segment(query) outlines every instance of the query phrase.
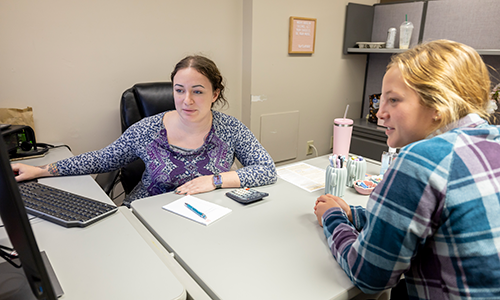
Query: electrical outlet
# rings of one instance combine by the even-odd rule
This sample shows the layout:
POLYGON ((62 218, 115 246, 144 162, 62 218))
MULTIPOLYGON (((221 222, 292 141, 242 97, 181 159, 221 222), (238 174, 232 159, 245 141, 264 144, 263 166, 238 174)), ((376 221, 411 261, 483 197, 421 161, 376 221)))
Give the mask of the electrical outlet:
POLYGON ((313 147, 314 141, 312 140, 308 141, 307 142, 307 146, 306 155, 310 155, 313 154, 313 147))
POLYGON ((333 136, 331 136, 330 143, 330 149, 333 149, 333 136))

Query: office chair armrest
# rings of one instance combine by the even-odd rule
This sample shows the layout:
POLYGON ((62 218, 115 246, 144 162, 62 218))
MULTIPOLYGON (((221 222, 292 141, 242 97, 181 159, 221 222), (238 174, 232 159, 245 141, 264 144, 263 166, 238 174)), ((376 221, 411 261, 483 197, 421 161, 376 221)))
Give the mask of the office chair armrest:
POLYGON ((112 197, 112 192, 118 181, 120 170, 116 170, 110 172, 97 174, 95 178, 95 180, 110 198, 112 197))

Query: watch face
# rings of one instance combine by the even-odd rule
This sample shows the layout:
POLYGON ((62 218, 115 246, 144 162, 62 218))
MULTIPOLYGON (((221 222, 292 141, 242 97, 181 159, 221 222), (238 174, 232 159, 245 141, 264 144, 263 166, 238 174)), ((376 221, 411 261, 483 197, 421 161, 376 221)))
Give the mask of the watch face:
POLYGON ((214 184, 216 189, 218 189, 222 187, 222 176, 217 174, 218 175, 214 175, 213 180, 214 184))

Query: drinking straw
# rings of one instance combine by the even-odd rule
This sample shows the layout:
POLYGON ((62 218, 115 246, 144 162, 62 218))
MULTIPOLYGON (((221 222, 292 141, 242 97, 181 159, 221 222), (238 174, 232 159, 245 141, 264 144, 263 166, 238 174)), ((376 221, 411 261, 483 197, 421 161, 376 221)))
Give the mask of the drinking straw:
POLYGON ((346 119, 347 111, 348 113, 349 104, 347 104, 345 112, 343 119, 346 119))

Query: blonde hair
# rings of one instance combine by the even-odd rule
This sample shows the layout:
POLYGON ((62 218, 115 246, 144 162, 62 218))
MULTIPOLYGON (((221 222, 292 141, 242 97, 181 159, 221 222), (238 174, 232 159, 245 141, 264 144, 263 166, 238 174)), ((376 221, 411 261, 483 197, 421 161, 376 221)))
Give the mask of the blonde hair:
POLYGON ((436 126, 440 127, 456 121, 470 113, 476 113, 485 119, 489 118, 488 108, 491 85, 488 69, 480 56, 473 48, 460 43, 447 40, 437 40, 418 45, 407 51, 396 55, 392 57, 387 69, 393 66, 397 66, 401 72, 405 83, 419 94, 421 102, 424 106, 436 109, 440 117, 436 126))

